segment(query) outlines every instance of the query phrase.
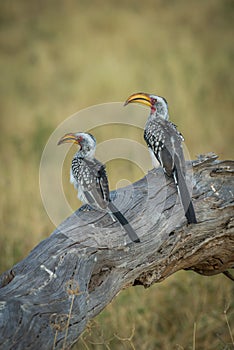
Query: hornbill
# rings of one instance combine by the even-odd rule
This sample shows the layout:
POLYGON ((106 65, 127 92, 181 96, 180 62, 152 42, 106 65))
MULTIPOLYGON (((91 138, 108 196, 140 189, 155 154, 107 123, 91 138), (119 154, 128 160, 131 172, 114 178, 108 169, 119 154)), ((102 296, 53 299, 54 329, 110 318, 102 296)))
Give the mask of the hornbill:
POLYGON ((195 212, 186 182, 186 171, 185 160, 182 147, 182 142, 184 139, 181 133, 177 130, 176 125, 169 121, 168 105, 166 99, 156 95, 144 93, 134 93, 126 100, 125 105, 132 103, 139 103, 150 107, 151 111, 145 126, 144 134, 144 138, 149 148, 150 152, 157 160, 163 168, 164 171, 168 177, 173 177, 175 183, 177 187, 188 223, 197 223, 195 212))
POLYGON ((58 145, 68 142, 78 144, 80 147, 73 158, 70 171, 70 181, 78 192, 78 198, 85 204, 87 204, 93 208, 103 211, 107 211, 111 215, 112 213, 119 222, 134 243, 140 242, 139 238, 127 220, 110 199, 108 180, 104 165, 94 157, 96 146, 96 139, 89 133, 78 132, 76 133, 70 133, 66 134, 59 140, 58 145))

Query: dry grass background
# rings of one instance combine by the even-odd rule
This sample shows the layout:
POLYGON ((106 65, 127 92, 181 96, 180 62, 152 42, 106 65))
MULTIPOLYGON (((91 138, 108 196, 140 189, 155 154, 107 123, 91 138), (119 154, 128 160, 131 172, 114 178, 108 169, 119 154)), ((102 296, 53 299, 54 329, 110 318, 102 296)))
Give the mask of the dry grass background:
MULTIPOLYGON (((0 180, 0 250, 0 270, 4 271, 25 256, 41 240, 47 237, 54 228, 43 207, 40 197, 38 172, 41 154, 48 138, 57 125, 76 111, 94 104, 113 101, 122 101, 130 94, 137 91, 155 92, 166 97, 169 102, 172 118, 186 138, 186 143, 193 158, 200 153, 208 151, 216 152, 222 158, 233 158, 233 88, 234 84, 233 65, 234 51, 233 38, 234 4, 232 0, 133 1, 51 1, 8 0, 0 3, 0 45, 1 49, 0 62, 1 73, 0 88, 1 107, 0 122, 1 133, 0 142, 1 175, 0 180)), ((231 282, 222 276, 207 278, 190 273, 182 272, 147 290, 137 287, 122 292, 90 326, 74 349, 231 349, 231 336, 224 313, 228 306, 227 316, 234 336, 234 288, 231 282)), ((139 175, 131 165, 119 162, 117 166, 122 167, 130 179, 135 180, 139 175)), ((108 128, 96 134, 99 141, 105 139, 108 128)), ((119 180, 109 164, 112 185, 119 180)), ((127 138, 129 131, 122 128, 118 131, 127 138)))

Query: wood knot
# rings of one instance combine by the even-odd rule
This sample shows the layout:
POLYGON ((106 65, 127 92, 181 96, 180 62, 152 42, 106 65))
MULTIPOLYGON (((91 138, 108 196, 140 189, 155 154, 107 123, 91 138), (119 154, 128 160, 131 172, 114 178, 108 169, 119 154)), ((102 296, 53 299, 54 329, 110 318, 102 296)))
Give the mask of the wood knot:
POLYGON ((78 282, 73 279, 71 279, 66 282, 65 287, 66 292, 70 295, 79 295, 80 293, 80 288, 78 282))
POLYGON ((0 288, 5 287, 7 285, 14 279, 15 275, 14 271, 12 270, 5 272, 1 278, 0 288))

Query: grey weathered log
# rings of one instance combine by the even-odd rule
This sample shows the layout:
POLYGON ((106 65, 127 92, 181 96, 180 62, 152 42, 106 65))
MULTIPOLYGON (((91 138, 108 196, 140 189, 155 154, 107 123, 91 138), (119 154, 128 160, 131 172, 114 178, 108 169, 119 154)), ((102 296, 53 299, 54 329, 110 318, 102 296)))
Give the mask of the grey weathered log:
POLYGON ((181 269, 190 269, 204 275, 214 275, 234 267, 234 221, 233 217, 234 197, 234 161, 218 161, 214 154, 208 154, 193 162, 193 201, 198 221, 197 225, 187 225, 173 181, 165 177, 160 168, 149 172, 146 177, 129 187, 124 188, 112 193, 115 203, 125 214, 141 239, 141 243, 135 244, 129 241, 124 232, 118 224, 113 222, 109 215, 94 211, 77 211, 57 228, 50 237, 40 243, 27 257, 1 276, 0 283, 0 349, 53 349, 69 348, 76 341, 90 319, 97 315, 123 288, 138 284, 148 287, 154 283, 159 282, 181 269))

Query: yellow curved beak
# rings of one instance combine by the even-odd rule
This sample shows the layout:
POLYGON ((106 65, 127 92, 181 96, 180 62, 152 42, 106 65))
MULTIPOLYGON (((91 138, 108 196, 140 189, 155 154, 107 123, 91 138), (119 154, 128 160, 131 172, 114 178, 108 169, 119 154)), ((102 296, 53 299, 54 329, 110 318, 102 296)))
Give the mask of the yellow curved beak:
POLYGON ((78 141, 76 135, 73 133, 69 133, 65 134, 58 142, 58 146, 59 145, 63 143, 74 143, 78 144, 78 141))
POLYGON ((138 103, 143 104, 147 106, 152 107, 150 95, 146 93, 135 93, 128 97, 128 98, 124 104, 124 106, 128 105, 130 103, 138 103))

